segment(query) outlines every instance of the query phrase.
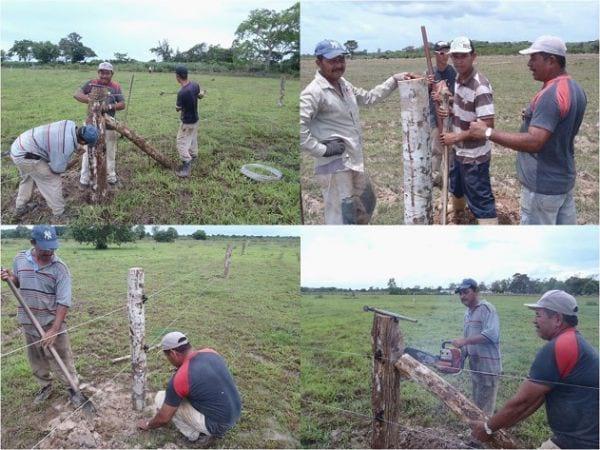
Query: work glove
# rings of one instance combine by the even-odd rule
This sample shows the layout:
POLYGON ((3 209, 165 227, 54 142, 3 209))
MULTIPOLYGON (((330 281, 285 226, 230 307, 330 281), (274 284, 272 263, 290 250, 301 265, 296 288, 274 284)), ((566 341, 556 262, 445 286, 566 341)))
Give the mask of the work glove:
POLYGON ((344 141, 340 139, 329 141, 325 143, 326 147, 326 152, 322 155, 325 157, 329 157, 343 154, 345 150, 345 145, 344 141))

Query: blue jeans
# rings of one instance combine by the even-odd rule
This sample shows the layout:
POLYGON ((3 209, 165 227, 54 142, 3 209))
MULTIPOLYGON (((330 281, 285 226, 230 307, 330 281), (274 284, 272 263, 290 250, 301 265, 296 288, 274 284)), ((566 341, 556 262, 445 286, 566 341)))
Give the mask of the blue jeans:
POLYGON ((451 193, 458 198, 465 196, 470 209, 477 219, 492 218, 496 217, 495 199, 492 192, 489 173, 489 161, 478 164, 463 164, 455 158, 450 173, 450 184, 449 188, 451 193))
POLYGON ((573 189, 565 194, 553 195, 547 195, 534 192, 522 185, 521 196, 521 224, 526 225, 549 225, 576 224, 576 214, 575 203, 573 195, 573 189))

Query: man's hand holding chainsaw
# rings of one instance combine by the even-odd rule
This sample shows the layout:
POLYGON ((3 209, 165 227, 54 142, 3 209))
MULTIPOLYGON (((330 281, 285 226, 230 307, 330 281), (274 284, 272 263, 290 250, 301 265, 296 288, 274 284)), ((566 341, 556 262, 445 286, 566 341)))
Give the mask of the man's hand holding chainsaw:
POLYGON ((458 348, 462 348, 463 346, 481 344, 489 342, 488 338, 480 334, 481 335, 474 336, 467 338, 458 338, 451 341, 452 345, 458 348))

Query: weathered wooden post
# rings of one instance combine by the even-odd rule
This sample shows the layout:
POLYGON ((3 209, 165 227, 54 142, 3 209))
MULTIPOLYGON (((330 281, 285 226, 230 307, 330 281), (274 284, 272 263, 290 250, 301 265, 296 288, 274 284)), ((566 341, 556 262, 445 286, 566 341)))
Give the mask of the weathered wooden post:
POLYGON ((99 129, 99 136, 98 140, 94 146, 88 146, 87 153, 87 164, 89 165, 90 179, 92 190, 91 198, 92 202, 99 202, 107 193, 107 185, 106 176, 107 172, 106 159, 105 130, 105 123, 102 111, 102 107, 108 96, 109 92, 105 86, 97 85, 92 85, 89 95, 88 111, 86 123, 93 125, 99 129))
POLYGON ((245 252, 248 242, 248 240, 245 240, 243 243, 241 253, 242 256, 243 254, 244 256, 245 252))
POLYGON ((145 405, 146 379, 146 372, 147 366, 146 362, 145 339, 145 325, 143 287, 144 289, 144 273, 142 268, 130 268, 128 276, 128 313, 130 329, 132 372, 132 403, 135 411, 142 411, 145 405))
POLYGON ((399 402, 400 373, 395 369, 394 364, 402 354, 404 350, 404 345, 397 318, 375 313, 373 323, 371 336, 373 355, 372 392, 371 398, 373 419, 371 448, 399 448, 399 415, 400 411, 399 402))
POLYGON ((418 78, 399 82, 400 101, 403 136, 404 197, 404 224, 432 224, 432 189, 431 166, 430 131, 429 120, 429 98, 426 78, 418 78))
POLYGON ((278 102, 278 107, 282 107, 284 103, 285 89, 285 84, 286 80, 284 75, 282 75, 280 79, 280 96, 278 102))
POLYGON ((228 245, 225 256, 224 265, 224 278, 228 278, 229 274, 230 267, 231 261, 231 257, 233 249, 233 245, 232 244, 228 244, 228 245))

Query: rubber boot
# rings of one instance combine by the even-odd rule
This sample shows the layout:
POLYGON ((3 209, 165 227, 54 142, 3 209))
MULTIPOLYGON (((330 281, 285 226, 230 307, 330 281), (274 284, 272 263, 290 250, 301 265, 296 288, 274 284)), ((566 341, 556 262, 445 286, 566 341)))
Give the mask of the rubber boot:
POLYGON ((185 178, 190 176, 191 172, 191 161, 184 161, 181 166, 177 169, 176 174, 178 177, 185 178))
POLYGON ((478 224, 481 225, 498 225, 498 218, 496 217, 494 218, 483 218, 477 219, 478 224))

